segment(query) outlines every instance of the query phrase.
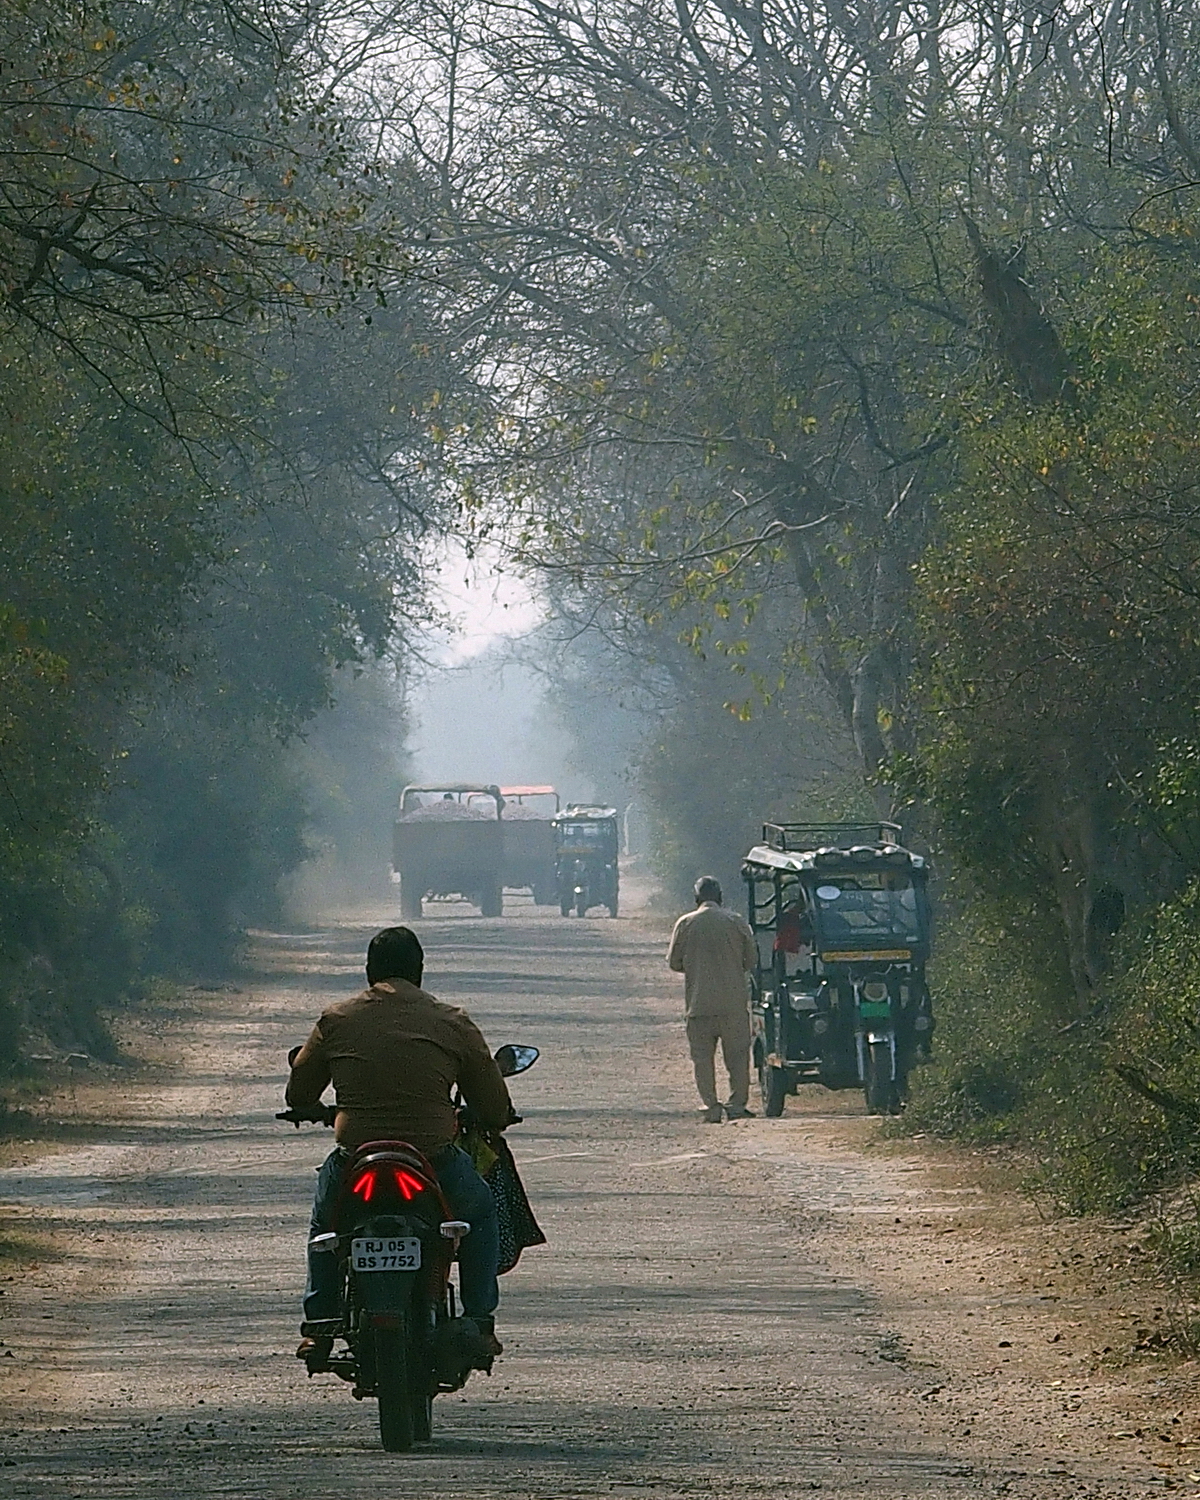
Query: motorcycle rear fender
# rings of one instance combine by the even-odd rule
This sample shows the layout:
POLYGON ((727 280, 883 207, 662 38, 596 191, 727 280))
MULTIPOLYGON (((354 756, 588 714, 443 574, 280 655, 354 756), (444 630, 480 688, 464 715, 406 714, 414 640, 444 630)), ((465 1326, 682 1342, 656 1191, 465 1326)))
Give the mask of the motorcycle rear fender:
POLYGON ((399 1313, 409 1308, 417 1288, 436 1286, 446 1275, 452 1250, 448 1242, 442 1238, 439 1227, 415 1215, 403 1216, 388 1215, 362 1218, 343 1234, 343 1245, 348 1253, 350 1240, 360 1237, 377 1238, 408 1236, 419 1238, 422 1246, 422 1267, 417 1271, 377 1271, 357 1274, 350 1270, 356 1303, 367 1314, 399 1313))
POLYGON ((362 1274, 350 1273, 353 1283, 355 1304, 367 1315, 368 1321, 374 1326, 391 1326, 386 1320, 387 1316, 406 1312, 411 1305, 418 1288, 428 1284, 428 1271, 424 1268, 418 1271, 379 1271, 362 1274))

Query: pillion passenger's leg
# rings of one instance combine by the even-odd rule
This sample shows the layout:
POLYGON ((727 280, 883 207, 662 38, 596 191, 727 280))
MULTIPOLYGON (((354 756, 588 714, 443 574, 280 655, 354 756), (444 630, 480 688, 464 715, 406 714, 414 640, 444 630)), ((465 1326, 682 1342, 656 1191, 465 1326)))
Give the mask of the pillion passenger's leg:
POLYGON ((749 1015, 746 1006, 741 1006, 730 1011, 721 1021, 721 1042, 723 1059, 729 1076, 730 1090, 726 1111, 733 1117, 747 1110, 749 1096, 751 1037, 749 1015))
POLYGON ((452 1146, 437 1154, 435 1163, 441 1187, 454 1216, 468 1222, 472 1227, 459 1246, 460 1287, 463 1310, 466 1316, 491 1326, 491 1320, 499 1301, 498 1269, 499 1255, 499 1227, 495 1200, 490 1189, 476 1171, 470 1157, 458 1147, 452 1146))
POLYGON ((304 1319, 311 1322, 338 1318, 341 1310, 339 1303, 340 1286, 337 1255, 328 1251, 314 1251, 311 1247, 312 1239, 331 1230, 333 1217, 342 1175, 350 1154, 340 1147, 333 1150, 318 1170, 317 1184, 310 1226, 307 1283, 303 1303, 304 1319))

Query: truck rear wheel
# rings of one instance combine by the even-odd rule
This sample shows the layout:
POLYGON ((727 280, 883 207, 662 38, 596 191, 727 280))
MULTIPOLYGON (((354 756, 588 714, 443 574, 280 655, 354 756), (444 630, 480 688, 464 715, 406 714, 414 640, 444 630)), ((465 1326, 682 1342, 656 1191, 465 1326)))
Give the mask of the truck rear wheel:
POLYGON ((424 892, 417 882, 406 877, 402 877, 401 883, 400 900, 401 916, 406 920, 420 920, 423 913, 422 905, 424 892))
POLYGON ((481 912, 484 917, 500 917, 503 912, 503 891, 501 882, 498 878, 484 886, 480 902, 481 912))

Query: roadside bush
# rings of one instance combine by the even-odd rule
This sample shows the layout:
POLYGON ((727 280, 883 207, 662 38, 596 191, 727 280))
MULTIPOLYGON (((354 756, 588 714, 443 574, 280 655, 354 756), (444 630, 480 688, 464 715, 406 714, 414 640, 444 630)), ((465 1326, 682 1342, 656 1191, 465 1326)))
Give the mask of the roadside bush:
POLYGON ((22 1054, 49 1046, 63 1051, 82 1050, 102 1059, 115 1055, 103 1016, 127 997, 144 950, 146 913, 125 900, 111 857, 111 838, 98 838, 23 857, 13 857, 0 868, 0 1073, 18 1068, 22 1054))
POLYGON ((990 1142, 1020 1134, 1023 1112, 1038 1089, 1046 1049, 1051 1043, 1061 987, 1070 981, 1052 916, 1029 903, 978 896, 962 898, 953 881, 937 893, 942 914, 930 976, 938 1025, 933 1062, 914 1073, 912 1097, 905 1117, 908 1127, 977 1142, 990 1142))
POLYGON ((1118 1212, 1154 1194, 1174 1191, 1200 1169, 1200 883, 1194 883, 1126 938, 1124 956, 1097 1013, 1065 1027, 1056 1019, 1071 982, 1049 917, 1015 916, 1010 904, 999 919, 994 901, 971 901, 948 923, 931 976, 939 1021, 937 1061, 917 1074, 905 1126, 972 1140, 1018 1139, 1039 1161, 1031 1184, 1071 1212, 1118 1212))
POLYGON ((1200 885, 1192 882, 1179 897, 1157 910, 1136 940, 1127 944, 1127 962, 1111 981, 1105 1009, 1095 1024, 1080 1024, 1060 1046, 1052 1079, 1054 1091, 1043 1098, 1030 1123, 1044 1150, 1043 1181, 1059 1201, 1076 1210, 1118 1209, 1151 1193, 1175 1189, 1200 1166, 1200 885))

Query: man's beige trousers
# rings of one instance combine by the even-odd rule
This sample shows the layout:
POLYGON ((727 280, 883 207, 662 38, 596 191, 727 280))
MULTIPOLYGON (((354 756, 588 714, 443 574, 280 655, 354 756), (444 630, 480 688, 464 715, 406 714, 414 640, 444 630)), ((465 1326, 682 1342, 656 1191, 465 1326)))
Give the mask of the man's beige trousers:
POLYGON ((685 1024, 697 1089, 706 1108, 711 1109, 718 1105, 715 1071, 715 1050, 720 1041, 724 1063, 729 1076, 730 1092, 727 1107, 734 1112, 747 1108, 749 1089, 749 1068, 751 1039, 748 1009, 744 1003, 717 1014, 687 1017, 685 1024))

